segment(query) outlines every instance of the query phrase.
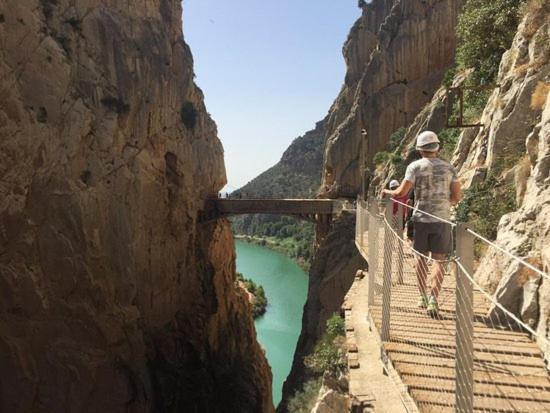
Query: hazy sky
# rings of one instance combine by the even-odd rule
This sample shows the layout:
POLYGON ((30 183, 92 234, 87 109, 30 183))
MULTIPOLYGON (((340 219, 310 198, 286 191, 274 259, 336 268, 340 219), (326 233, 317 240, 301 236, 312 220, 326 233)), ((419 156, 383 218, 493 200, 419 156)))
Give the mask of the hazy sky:
POLYGON ((194 54, 196 81, 205 94, 207 108, 216 122, 225 151, 225 159, 229 185, 237 189, 277 162, 292 140, 313 128, 315 122, 324 117, 343 83, 345 67, 341 49, 352 24, 361 15, 356 0, 280 0, 272 1, 250 0, 183 0, 184 35, 194 54))

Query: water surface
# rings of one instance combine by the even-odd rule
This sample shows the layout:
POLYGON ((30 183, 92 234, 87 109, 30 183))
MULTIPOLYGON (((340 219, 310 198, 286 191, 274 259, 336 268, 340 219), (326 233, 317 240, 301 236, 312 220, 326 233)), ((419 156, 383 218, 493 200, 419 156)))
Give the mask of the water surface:
POLYGON ((276 406, 281 399, 282 385, 290 370, 297 341, 300 333, 301 327, 303 308, 307 295, 308 276, 294 261, 282 254, 263 247, 236 240, 237 264, 237 271, 263 286, 269 303, 266 314, 255 321, 259 342, 266 350, 266 355, 273 372, 273 401, 276 406))

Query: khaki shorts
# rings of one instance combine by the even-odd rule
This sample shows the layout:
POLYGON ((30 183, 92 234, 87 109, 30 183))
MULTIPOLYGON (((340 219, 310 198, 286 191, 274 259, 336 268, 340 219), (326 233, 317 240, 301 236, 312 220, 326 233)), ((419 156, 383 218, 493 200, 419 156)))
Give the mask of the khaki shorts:
POLYGON ((417 251, 423 253, 430 252, 440 254, 450 254, 453 250, 452 227, 448 224, 440 222, 431 223, 419 222, 414 221, 414 229, 413 248, 417 251))

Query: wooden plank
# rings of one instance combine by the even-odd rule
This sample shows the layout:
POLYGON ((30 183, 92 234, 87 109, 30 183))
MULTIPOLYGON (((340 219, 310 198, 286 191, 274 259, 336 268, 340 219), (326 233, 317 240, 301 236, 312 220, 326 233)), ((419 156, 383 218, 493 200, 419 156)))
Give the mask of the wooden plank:
MULTIPOLYGON (((541 355, 541 351, 535 343, 505 343, 497 339, 482 338, 484 339, 474 339, 474 350, 493 354, 512 355, 530 357, 540 359, 541 355)), ((424 332, 408 332, 394 331, 388 343, 402 343, 422 346, 423 347, 433 347, 450 348, 454 350, 457 347, 453 336, 431 335, 424 332)))
MULTIPOLYGON (((480 397, 485 396, 492 397, 517 399, 518 400, 550 402, 550 393, 545 391, 536 391, 540 389, 533 387, 502 384, 496 384, 484 382, 474 382, 474 394, 480 397)), ((456 382, 454 378, 443 379, 430 377, 421 377, 413 375, 402 374, 401 376, 409 388, 434 391, 438 392, 442 391, 447 392, 455 392, 456 388, 456 382)))
MULTIPOLYGON (((439 299, 441 318, 436 320, 428 316, 425 309, 417 307, 418 292, 413 266, 405 264, 404 284, 392 286, 390 340, 382 343, 387 355, 422 412, 455 412, 455 399, 456 374, 455 367, 456 304, 454 275, 448 274, 439 299)), ((550 381, 539 346, 524 332, 510 329, 515 323, 499 325, 485 318, 489 308, 489 301, 478 291, 474 291, 474 313, 474 411, 506 412, 519 411, 550 411, 550 381)), ((381 324, 381 289, 375 289, 374 304, 369 308, 370 316, 378 330, 381 324)), ((375 281, 380 285, 382 278, 381 274, 375 274, 375 281)))
MULTIPOLYGON (((489 412, 504 412, 508 413, 527 412, 550 412, 550 402, 538 401, 531 401, 511 399, 507 399, 500 397, 493 397, 483 396, 481 397, 474 397, 474 409, 477 409, 489 412)), ((441 391, 437 392, 415 389, 411 389, 410 392, 415 399, 422 403, 444 407, 453 407, 455 403, 455 397, 454 393, 441 391)))
MULTIPOLYGON (((524 367, 533 367, 545 369, 545 365, 543 361, 540 357, 527 357, 523 355, 513 355, 513 354, 498 356, 491 352, 481 351, 474 351, 474 360, 480 364, 488 364, 492 366, 501 366, 502 368, 515 367, 523 368, 524 367)), ((418 344, 401 342, 385 342, 384 347, 388 353, 400 353, 412 356, 447 357, 454 357, 454 348, 448 348, 423 342, 418 344)))
MULTIPOLYGON (((513 386, 527 387, 550 393, 550 380, 546 376, 529 375, 515 376, 500 372, 483 371, 478 369, 474 371, 474 381, 481 383, 489 383, 513 386)), ((447 380, 455 380, 455 371, 454 367, 430 366, 423 369, 417 365, 408 361, 406 362, 395 362, 394 364, 397 370, 403 375, 423 377, 433 378, 447 380)))

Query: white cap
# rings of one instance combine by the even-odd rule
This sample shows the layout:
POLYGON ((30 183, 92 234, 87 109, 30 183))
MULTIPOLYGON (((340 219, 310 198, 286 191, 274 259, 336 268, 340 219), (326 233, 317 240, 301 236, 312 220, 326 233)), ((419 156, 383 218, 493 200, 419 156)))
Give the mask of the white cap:
POLYGON ((393 179, 395 180, 391 180, 389 184, 389 188, 392 189, 398 187, 400 185, 398 180, 393 179))
POLYGON ((416 143, 416 149, 425 151, 434 152, 438 150, 440 141, 439 140, 437 134, 431 131, 424 131, 418 135, 416 143), (429 148, 424 148, 427 146, 434 146, 429 148), (436 143, 438 145, 432 145, 436 143))

